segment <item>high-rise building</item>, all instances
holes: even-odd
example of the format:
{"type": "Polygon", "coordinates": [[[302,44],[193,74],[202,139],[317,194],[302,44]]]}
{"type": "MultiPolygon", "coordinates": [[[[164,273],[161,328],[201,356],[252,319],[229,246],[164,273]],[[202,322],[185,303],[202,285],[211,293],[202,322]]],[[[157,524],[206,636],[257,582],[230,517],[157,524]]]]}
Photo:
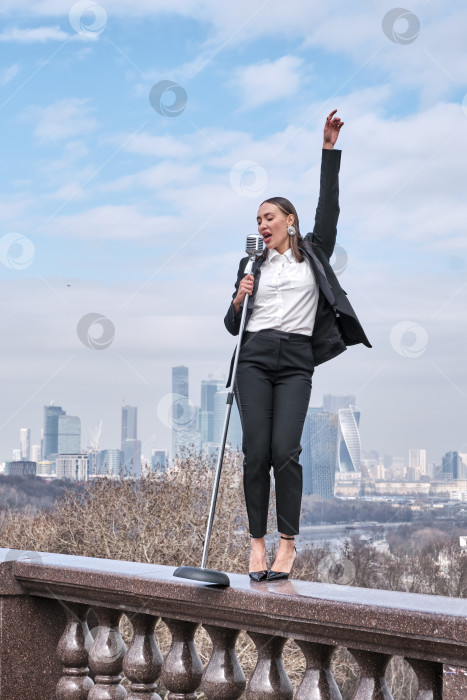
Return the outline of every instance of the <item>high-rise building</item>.
{"type": "Polygon", "coordinates": [[[47,459],[49,455],[58,453],[58,418],[65,415],[65,411],[60,406],[50,405],[44,407],[44,418],[43,441],[43,447],[42,458],[43,460],[47,459]]]}
{"type": "Polygon", "coordinates": [[[189,384],[188,367],[181,365],[172,368],[172,393],[181,396],[188,398],[189,396],[189,384]]]}
{"type": "Polygon", "coordinates": [[[137,407],[127,405],[122,408],[121,433],[121,449],[124,455],[123,462],[123,470],[125,475],[139,478],[141,475],[141,443],[137,438],[137,407]]]}
{"type": "Polygon", "coordinates": [[[21,449],[19,448],[13,448],[12,453],[12,455],[13,461],[17,462],[21,461],[21,449]]]}
{"type": "Polygon", "coordinates": [[[323,396],[323,410],[337,415],[339,410],[345,408],[356,405],[355,395],[335,394],[327,394],[323,396]]]}
{"type": "Polygon", "coordinates": [[[309,407],[306,417],[301,441],[302,451],[300,460],[303,472],[303,493],[308,494],[317,494],[329,500],[334,497],[334,487],[337,446],[337,436],[338,416],[321,408],[309,407]]]}
{"type": "Polygon", "coordinates": [[[100,451],[100,459],[99,474],[103,476],[114,477],[120,477],[123,467],[123,462],[124,458],[123,451],[118,449],[108,449],[100,451]]]}
{"type": "Polygon", "coordinates": [[[338,412],[338,435],[337,458],[337,471],[340,473],[360,473],[360,437],[358,428],[360,416],[360,412],[352,405],[347,408],[340,408],[338,412]]]}
{"type": "Polygon", "coordinates": [[[415,477],[417,480],[422,476],[427,475],[427,466],[426,449],[409,449],[409,463],[408,465],[409,469],[413,469],[415,477]]]}
{"type": "Polygon", "coordinates": [[[214,378],[209,374],[208,380],[201,380],[201,399],[200,422],[201,443],[214,442],[214,423],[215,405],[214,398],[216,393],[224,388],[225,384],[225,379],[221,378],[214,378]]]}
{"type": "Polygon", "coordinates": [[[123,459],[123,474],[126,476],[130,476],[138,478],[141,477],[141,441],[130,438],[125,440],[122,445],[123,459]]]}
{"type": "Polygon", "coordinates": [[[323,396],[323,409],[338,416],[337,453],[337,458],[336,469],[338,473],[353,474],[357,475],[361,472],[360,455],[360,437],[358,427],[360,417],[360,413],[355,407],[355,395],[346,395],[328,394],[323,396]]]}
{"type": "MultiPolygon", "coordinates": [[[[222,435],[226,410],[227,397],[229,393],[228,389],[223,389],[214,395],[214,419],[213,442],[219,444],[222,442],[222,435]]],[[[227,433],[226,443],[230,445],[231,450],[235,451],[242,448],[242,431],[241,420],[235,397],[231,409],[229,425],[227,433]]]]}
{"type": "Polygon", "coordinates": [[[88,478],[92,478],[96,477],[100,475],[100,452],[96,449],[92,448],[87,450],[88,460],[88,478]]]}
{"type": "Polygon", "coordinates": [[[58,434],[57,437],[57,454],[81,454],[81,422],[79,417],[75,416],[69,416],[65,414],[58,416],[57,423],[58,434]]]}
{"type": "Polygon", "coordinates": [[[467,480],[467,453],[459,453],[459,474],[458,478],[463,480],[467,480]]]}
{"type": "Polygon", "coordinates": [[[76,481],[88,481],[88,453],[82,454],[78,453],[76,454],[59,454],[56,459],[56,472],[57,478],[64,479],[68,479],[76,481]]]}
{"type": "Polygon", "coordinates": [[[172,405],[171,409],[172,433],[172,455],[175,459],[179,454],[182,448],[194,449],[196,451],[200,450],[201,437],[199,430],[199,408],[193,405],[189,400],[188,381],[188,368],[184,366],[172,367],[172,405]]]}
{"type": "Polygon", "coordinates": [[[36,444],[31,446],[31,461],[39,462],[41,459],[41,446],[36,444]]]}
{"type": "Polygon", "coordinates": [[[442,479],[459,479],[459,465],[461,461],[459,457],[459,453],[456,451],[452,451],[445,454],[442,459],[442,479]]]}
{"type": "Polygon", "coordinates": [[[20,428],[20,448],[21,460],[29,461],[31,456],[30,434],[31,432],[29,428],[20,428]]]}
{"type": "Polygon", "coordinates": [[[127,405],[122,407],[121,426],[121,448],[123,451],[123,445],[126,440],[130,439],[137,440],[137,407],[127,405]]]}
{"type": "Polygon", "coordinates": [[[159,449],[155,449],[152,451],[151,462],[151,467],[153,471],[166,471],[168,464],[168,457],[167,450],[159,449]]]}

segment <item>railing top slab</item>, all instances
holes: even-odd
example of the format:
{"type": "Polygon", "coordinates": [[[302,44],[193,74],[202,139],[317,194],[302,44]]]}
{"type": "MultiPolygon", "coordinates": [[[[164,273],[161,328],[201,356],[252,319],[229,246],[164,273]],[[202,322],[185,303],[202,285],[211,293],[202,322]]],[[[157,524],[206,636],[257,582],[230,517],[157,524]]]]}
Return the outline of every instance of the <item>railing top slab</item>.
{"type": "MultiPolygon", "coordinates": [[[[23,588],[31,594],[124,609],[236,628],[273,633],[279,635],[376,650],[463,665],[467,665],[467,600],[463,599],[388,591],[293,580],[270,583],[253,583],[246,575],[230,574],[231,587],[223,588],[173,577],[174,568],[158,565],[46,553],[19,553],[13,568],[14,575],[23,588]]],[[[0,550],[0,563],[4,559],[6,550],[0,550]]]]}

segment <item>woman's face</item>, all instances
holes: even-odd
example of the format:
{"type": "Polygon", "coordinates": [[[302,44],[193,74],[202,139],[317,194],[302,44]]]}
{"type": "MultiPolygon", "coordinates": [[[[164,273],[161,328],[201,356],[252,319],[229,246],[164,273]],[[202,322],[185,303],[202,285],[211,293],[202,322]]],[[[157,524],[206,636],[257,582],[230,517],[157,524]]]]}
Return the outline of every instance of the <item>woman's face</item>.
{"type": "Polygon", "coordinates": [[[294,219],[293,215],[286,215],[274,204],[265,201],[258,209],[257,221],[259,234],[263,237],[265,245],[268,249],[275,249],[281,254],[290,248],[289,236],[286,228],[293,223],[294,219]]]}

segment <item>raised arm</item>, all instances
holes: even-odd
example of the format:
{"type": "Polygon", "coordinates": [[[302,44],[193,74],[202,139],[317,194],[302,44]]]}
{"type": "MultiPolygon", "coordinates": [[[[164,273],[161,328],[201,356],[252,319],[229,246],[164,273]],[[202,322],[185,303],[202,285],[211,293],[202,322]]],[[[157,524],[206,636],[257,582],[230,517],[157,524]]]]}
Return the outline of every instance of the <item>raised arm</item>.
{"type": "Polygon", "coordinates": [[[328,116],[324,127],[319,196],[316,212],[313,232],[306,236],[312,243],[321,246],[329,260],[333,252],[336,240],[338,219],[340,210],[339,205],[339,182],[338,177],[340,165],[341,151],[334,148],[336,142],[343,123],[339,118],[334,116],[337,110],[333,110],[328,116]]]}

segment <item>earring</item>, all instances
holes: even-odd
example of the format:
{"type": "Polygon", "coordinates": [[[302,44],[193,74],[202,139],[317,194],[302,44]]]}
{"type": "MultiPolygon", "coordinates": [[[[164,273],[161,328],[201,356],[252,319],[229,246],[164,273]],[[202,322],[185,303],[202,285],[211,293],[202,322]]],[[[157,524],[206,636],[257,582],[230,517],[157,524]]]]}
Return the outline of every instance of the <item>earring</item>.
{"type": "Polygon", "coordinates": [[[290,225],[289,227],[288,225],[287,231],[290,236],[295,236],[296,234],[296,230],[294,226],[290,225]]]}

